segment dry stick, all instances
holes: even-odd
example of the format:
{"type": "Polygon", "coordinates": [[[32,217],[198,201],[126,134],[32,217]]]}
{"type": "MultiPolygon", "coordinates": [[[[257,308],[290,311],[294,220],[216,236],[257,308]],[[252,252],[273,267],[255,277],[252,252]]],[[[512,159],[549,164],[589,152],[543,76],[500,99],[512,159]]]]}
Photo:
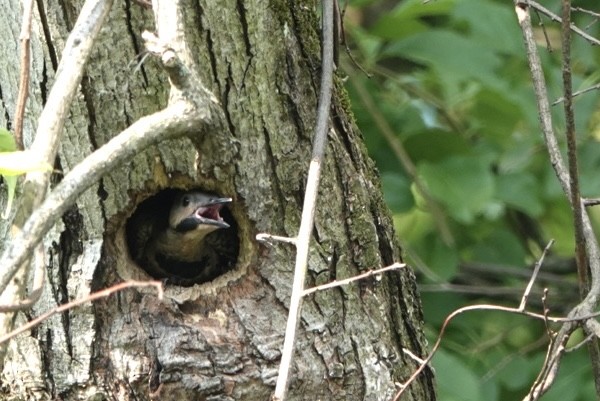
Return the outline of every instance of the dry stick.
{"type": "Polygon", "coordinates": [[[214,124],[215,112],[221,109],[214,95],[204,88],[197,77],[181,62],[173,50],[162,44],[151,34],[146,32],[142,35],[148,40],[147,46],[151,51],[160,56],[163,66],[168,74],[173,87],[179,93],[178,100],[169,105],[166,109],[141,118],[75,166],[56,187],[43,203],[30,214],[21,232],[9,243],[1,257],[3,268],[0,272],[0,293],[4,291],[21,264],[26,261],[33,248],[54,224],[56,220],[74,203],[76,198],[104,175],[148,147],[164,140],[177,138],[190,133],[201,134],[209,133],[214,124]]]}
{"type": "Polygon", "coordinates": [[[533,317],[545,320],[546,316],[525,311],[526,303],[533,281],[537,275],[538,270],[537,266],[542,264],[549,249],[553,242],[551,241],[544,249],[534,269],[531,279],[524,292],[521,304],[518,308],[512,308],[486,304],[469,306],[458,309],[451,313],[445,320],[441,328],[435,343],[429,354],[409,378],[408,380],[403,383],[398,391],[395,395],[392,401],[398,401],[404,392],[412,382],[416,379],[429,363],[438,349],[440,345],[447,327],[452,319],[457,316],[468,311],[479,310],[501,311],[533,317]]]}
{"type": "Polygon", "coordinates": [[[391,265],[383,268],[374,270],[370,270],[364,273],[345,279],[339,280],[335,280],[331,282],[321,285],[304,290],[303,296],[306,296],[315,292],[329,289],[337,287],[346,285],[353,282],[389,271],[395,270],[406,267],[406,264],[402,263],[395,263],[391,265]]]}
{"type": "Polygon", "coordinates": [[[3,265],[0,274],[0,291],[4,290],[20,266],[60,216],[72,205],[80,195],[104,175],[150,146],[164,140],[177,138],[194,131],[207,132],[210,126],[207,114],[190,105],[181,102],[172,105],[163,110],[148,116],[143,117],[87,157],[69,172],[46,199],[31,215],[25,224],[21,233],[11,240],[1,257],[3,265]]]}
{"type": "Polygon", "coordinates": [[[30,45],[30,37],[32,14],[33,4],[33,0],[25,0],[23,3],[23,16],[20,37],[21,44],[20,48],[21,52],[21,60],[19,84],[19,89],[15,111],[15,115],[14,119],[15,123],[14,133],[15,141],[19,150],[24,150],[23,135],[23,123],[27,97],[29,92],[30,68],[30,56],[31,52],[30,45]]]}
{"type": "Polygon", "coordinates": [[[306,271],[310,239],[314,224],[314,216],[322,163],[323,163],[327,140],[329,114],[332,90],[333,68],[333,0],[322,0],[322,18],[323,36],[321,82],[312,157],[308,174],[301,220],[296,246],[296,258],[292,291],[280,366],[275,390],[272,400],[281,401],[285,400],[288,387],[289,375],[294,353],[296,333],[299,323],[306,271]]]}
{"type": "MultiPolygon", "coordinates": [[[[60,136],[72,101],[77,91],[91,48],[112,5],[113,0],[87,0],[67,40],[54,83],[38,122],[35,138],[30,149],[38,161],[53,165],[56,155],[60,136]]],[[[17,238],[25,234],[21,231],[23,226],[32,213],[42,203],[48,188],[50,172],[31,172],[26,175],[20,197],[17,201],[18,206],[12,223],[17,233],[10,237],[17,238]]],[[[2,269],[0,276],[0,293],[6,303],[17,304],[19,299],[25,296],[27,279],[34,269],[38,276],[43,268],[43,261],[38,259],[29,264],[30,256],[26,256],[18,265],[2,269]],[[7,288],[18,269],[22,269],[20,280],[14,280],[9,289],[7,288]]],[[[12,314],[0,315],[0,335],[12,331],[15,319],[12,314]]],[[[0,365],[5,358],[6,343],[0,346],[0,365]]],[[[33,253],[33,247],[27,251],[29,255],[33,253]]]]}
{"type": "MultiPolygon", "coordinates": [[[[571,200],[570,178],[561,154],[557,139],[553,130],[553,126],[548,99],[545,81],[529,15],[527,11],[527,3],[523,3],[517,0],[515,9],[523,34],[527,56],[532,76],[532,82],[537,103],[541,129],[553,169],[566,196],[571,200]]],[[[592,279],[590,292],[596,297],[600,295],[600,250],[588,215],[584,212],[582,217],[584,236],[586,240],[586,246],[592,279]]]]}
{"type": "Polygon", "coordinates": [[[564,108],[566,128],[567,148],[567,156],[570,184],[571,189],[570,194],[574,224],[575,240],[576,260],[580,286],[580,292],[582,299],[588,291],[587,263],[584,244],[585,240],[583,233],[582,212],[582,207],[580,199],[579,177],[577,155],[577,145],[572,98],[572,85],[570,51],[571,46],[570,23],[570,0],[563,0],[562,33],[562,72],[564,96],[564,108]]]}
{"type": "Polygon", "coordinates": [[[590,199],[584,199],[583,204],[584,202],[584,206],[595,206],[600,205],[600,198],[594,198],[590,199]]]}
{"type": "MultiPolygon", "coordinates": [[[[562,23],[562,19],[557,15],[553,13],[549,10],[536,1],[530,0],[516,0],[515,2],[518,7],[524,6],[525,7],[531,6],[531,7],[550,18],[554,22],[562,23]]],[[[570,29],[574,32],[588,41],[593,45],[600,45],[600,41],[574,25],[570,25],[570,29]]]]}
{"type": "MultiPolygon", "coordinates": [[[[515,0],[515,9],[518,21],[522,31],[536,99],[542,132],[546,145],[552,166],[564,192],[568,199],[571,200],[570,178],[562,158],[553,128],[545,81],[529,15],[529,4],[547,15],[547,10],[532,1],[524,1],[515,0]]],[[[580,320],[594,310],[600,298],[600,250],[587,212],[582,211],[582,225],[591,276],[591,286],[586,298],[569,313],[569,319],[580,320]]],[[[573,321],[562,325],[557,335],[557,339],[552,346],[551,354],[554,357],[548,359],[550,366],[543,366],[549,372],[541,387],[533,389],[529,396],[525,400],[536,399],[550,388],[556,376],[560,362],[561,346],[577,326],[573,321]]]]}
{"type": "MultiPolygon", "coordinates": [[[[567,150],[569,172],[571,191],[571,204],[574,223],[575,251],[581,298],[583,299],[589,291],[589,283],[587,257],[585,246],[586,240],[583,230],[583,215],[584,209],[582,205],[580,192],[577,153],[577,143],[572,94],[571,58],[570,54],[571,48],[571,0],[562,0],[562,53],[563,59],[562,74],[564,90],[564,109],[566,126],[567,150]]],[[[596,392],[600,395],[600,351],[597,341],[591,341],[588,346],[596,388],[596,392]]]]}
{"type": "MultiPolygon", "coordinates": [[[[39,120],[36,135],[31,149],[40,161],[53,165],[57,150],[59,140],[69,108],[77,90],[83,71],[84,66],[91,51],[91,47],[110,8],[113,0],[88,0],[85,4],[77,21],[67,41],[55,81],[39,120]]],[[[46,172],[32,172],[27,174],[24,182],[20,206],[15,217],[14,225],[20,228],[39,205],[45,197],[50,173],[46,172]]],[[[11,270],[7,269],[2,270],[0,281],[0,294],[4,292],[10,280],[19,269],[20,265],[11,270]]],[[[29,267],[26,263],[24,277],[28,276],[29,267]]],[[[25,262],[24,258],[21,263],[25,262]]]]}
{"type": "MultiPolygon", "coordinates": [[[[573,98],[591,91],[594,90],[600,89],[600,84],[597,84],[590,87],[571,93],[573,98]]],[[[558,104],[564,101],[564,97],[561,97],[552,103],[553,106],[558,104]]]]}
{"type": "Polygon", "coordinates": [[[0,344],[1,344],[22,333],[31,329],[54,315],[73,308],[87,302],[91,302],[103,298],[107,297],[114,293],[128,288],[137,287],[145,287],[152,286],[157,289],[157,295],[158,299],[162,299],[163,295],[162,283],[159,281],[126,281],[96,292],[84,297],[76,299],[70,302],[57,307],[37,317],[9,333],[0,337],[0,344]]]}
{"type": "Polygon", "coordinates": [[[540,258],[535,264],[534,269],[529,282],[524,292],[519,308],[520,310],[524,310],[530,293],[546,254],[554,243],[554,239],[551,239],[544,249],[540,258]]]}
{"type": "Polygon", "coordinates": [[[572,7],[572,10],[582,12],[582,13],[587,14],[596,18],[600,18],[600,14],[592,11],[590,10],[585,9],[581,7],[572,7]]]}

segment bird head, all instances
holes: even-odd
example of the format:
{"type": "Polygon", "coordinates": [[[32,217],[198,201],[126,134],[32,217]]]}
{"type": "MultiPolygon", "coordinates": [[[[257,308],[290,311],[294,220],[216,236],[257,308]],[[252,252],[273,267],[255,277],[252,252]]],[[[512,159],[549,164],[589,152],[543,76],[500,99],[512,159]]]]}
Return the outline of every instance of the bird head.
{"type": "Polygon", "coordinates": [[[188,233],[193,232],[207,234],[220,228],[228,228],[229,226],[220,215],[221,208],[227,203],[231,202],[232,198],[220,198],[214,195],[198,191],[189,191],[178,193],[175,197],[170,211],[169,220],[169,226],[178,233],[188,233]]]}

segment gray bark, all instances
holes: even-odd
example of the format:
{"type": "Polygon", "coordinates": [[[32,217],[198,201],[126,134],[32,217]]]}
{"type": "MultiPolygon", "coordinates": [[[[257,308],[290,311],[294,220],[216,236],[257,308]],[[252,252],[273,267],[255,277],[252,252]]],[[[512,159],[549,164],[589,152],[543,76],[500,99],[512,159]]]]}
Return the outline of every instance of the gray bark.
{"type": "MultiPolygon", "coordinates": [[[[141,201],[166,188],[204,188],[235,199],[230,210],[237,224],[240,249],[236,268],[210,282],[189,287],[166,285],[166,297],[160,302],[152,290],[129,290],[46,321],[42,326],[12,342],[2,374],[3,391],[11,398],[56,399],[183,400],[266,400],[271,395],[276,378],[291,288],[294,248],[285,244],[259,244],[254,237],[259,232],[295,237],[298,229],[318,94],[320,53],[317,1],[191,1],[185,9],[187,39],[203,82],[221,100],[227,121],[215,135],[165,142],[141,154],[88,190],[45,240],[48,276],[43,298],[31,312],[17,316],[20,322],[62,303],[127,279],[150,279],[149,275],[132,261],[125,240],[125,224],[141,201]]],[[[304,301],[289,400],[389,400],[395,392],[394,382],[403,382],[418,365],[402,349],[425,356],[421,309],[412,273],[409,269],[341,288],[314,293],[304,301]]],[[[382,198],[376,172],[348,109],[346,95],[339,80],[334,91],[332,126],[321,185],[309,261],[308,287],[391,264],[401,259],[389,215],[382,198]]],[[[153,30],[153,13],[130,0],[116,2],[88,66],[79,97],[66,124],[59,157],[60,167],[66,171],[138,118],[167,105],[169,83],[155,60],[149,59],[135,70],[136,55],[144,49],[139,36],[144,29],[153,30]]],[[[45,1],[41,19],[37,9],[32,42],[33,56],[31,92],[27,110],[25,143],[29,143],[66,38],[82,3],[78,1],[45,1]]],[[[9,126],[14,110],[18,72],[17,52],[18,24],[8,22],[0,27],[0,53],[5,64],[0,69],[0,125],[9,126]]],[[[407,400],[435,400],[430,371],[425,373],[410,389],[407,400]]],[[[20,14],[17,0],[0,3],[0,15],[10,15],[4,21],[18,21],[20,14]]]]}

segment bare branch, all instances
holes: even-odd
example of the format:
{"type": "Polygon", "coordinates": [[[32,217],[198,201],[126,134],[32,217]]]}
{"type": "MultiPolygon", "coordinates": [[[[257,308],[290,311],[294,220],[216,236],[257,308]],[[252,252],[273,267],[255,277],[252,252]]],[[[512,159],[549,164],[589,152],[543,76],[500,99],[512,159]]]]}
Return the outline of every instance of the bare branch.
{"type": "MultiPolygon", "coordinates": [[[[524,1],[516,1],[517,5],[518,6],[522,5],[526,6],[530,6],[541,13],[545,15],[555,22],[562,23],[562,19],[557,15],[553,13],[549,10],[536,1],[530,0],[526,0],[524,1]]],[[[600,41],[579,28],[571,24],[569,29],[574,32],[588,41],[593,45],[600,45],[600,41]]]]}
{"type": "Polygon", "coordinates": [[[30,41],[30,36],[33,4],[33,0],[27,0],[23,2],[23,14],[20,38],[21,43],[20,48],[21,58],[18,96],[15,108],[15,115],[14,119],[15,123],[14,131],[15,141],[19,150],[24,150],[23,135],[23,122],[27,99],[29,92],[30,68],[30,58],[31,54],[30,41]]]}
{"type": "Polygon", "coordinates": [[[314,287],[304,290],[303,296],[306,296],[315,292],[343,286],[362,279],[381,274],[385,272],[395,270],[406,267],[406,264],[402,263],[395,263],[391,265],[383,268],[368,271],[364,273],[345,279],[339,280],[335,280],[332,282],[314,287]]]}
{"type": "Polygon", "coordinates": [[[293,244],[295,245],[297,242],[297,238],[293,238],[274,235],[273,235],[266,233],[260,233],[256,235],[256,240],[263,242],[277,241],[286,243],[293,244]]]}
{"type": "Polygon", "coordinates": [[[321,82],[312,156],[308,174],[301,220],[296,246],[296,258],[291,298],[282,354],[275,391],[272,400],[283,401],[287,393],[289,373],[294,353],[296,332],[298,325],[304,289],[310,239],[314,224],[314,218],[320,175],[326,147],[329,121],[329,114],[331,99],[333,79],[333,28],[334,10],[333,1],[323,0],[322,5],[323,9],[322,16],[323,37],[322,56],[321,82]]]}
{"type": "Polygon", "coordinates": [[[162,283],[159,281],[127,281],[115,285],[106,289],[98,291],[87,296],[75,300],[57,307],[35,318],[11,332],[0,337],[0,344],[2,344],[14,337],[22,333],[31,329],[52,316],[70,309],[85,303],[90,302],[107,297],[114,293],[128,288],[137,287],[146,287],[151,286],[157,288],[157,295],[158,299],[162,299],[163,295],[162,283]]]}
{"type": "MultiPolygon", "coordinates": [[[[590,87],[572,93],[573,98],[577,96],[581,95],[594,90],[600,89],[600,84],[597,84],[590,87]]],[[[560,97],[552,103],[553,106],[558,104],[564,101],[564,97],[560,97]]]]}
{"type": "Polygon", "coordinates": [[[164,140],[179,137],[192,132],[206,132],[211,128],[209,105],[202,109],[183,102],[179,102],[163,110],[140,119],[86,158],[69,172],[40,206],[34,210],[18,235],[10,241],[2,256],[3,268],[0,274],[0,293],[4,290],[19,267],[27,258],[34,248],[62,214],[76,201],[77,197],[108,172],[150,146],[164,140]]]}
{"type": "Polygon", "coordinates": [[[521,310],[525,310],[526,304],[530,293],[534,283],[537,277],[539,270],[548,251],[555,241],[551,239],[544,249],[541,256],[536,263],[534,267],[534,270],[531,277],[529,282],[524,292],[519,308],[521,310]]]}

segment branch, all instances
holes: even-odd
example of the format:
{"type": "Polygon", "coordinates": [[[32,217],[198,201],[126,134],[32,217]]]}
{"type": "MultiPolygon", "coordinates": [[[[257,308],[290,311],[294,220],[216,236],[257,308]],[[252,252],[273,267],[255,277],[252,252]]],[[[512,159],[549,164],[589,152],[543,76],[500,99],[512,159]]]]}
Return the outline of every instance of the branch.
{"type": "MultiPolygon", "coordinates": [[[[402,395],[407,389],[411,383],[415,381],[420,374],[431,361],[440,346],[446,330],[452,320],[456,317],[464,313],[472,311],[497,311],[526,316],[547,322],[558,322],[573,325],[577,322],[591,319],[600,314],[599,312],[588,315],[569,316],[565,318],[547,316],[546,313],[541,314],[530,312],[525,310],[528,296],[530,290],[539,270],[536,266],[541,266],[548,250],[552,243],[551,241],[545,248],[537,262],[531,278],[523,294],[522,300],[518,308],[514,308],[485,304],[468,306],[455,310],[444,320],[436,341],[429,354],[422,362],[409,378],[408,380],[401,384],[399,389],[392,401],[398,401],[402,395]]],[[[556,360],[556,365],[545,366],[550,369],[559,365],[556,360]]],[[[549,351],[549,355],[556,355],[556,354],[549,351]]]]}
{"type": "Polygon", "coordinates": [[[370,270],[366,272],[346,279],[340,280],[335,280],[331,282],[304,290],[303,297],[309,295],[315,292],[343,286],[362,279],[381,274],[385,272],[395,270],[406,267],[406,264],[402,263],[395,263],[391,265],[380,269],[370,270]]]}
{"type": "Polygon", "coordinates": [[[34,210],[18,235],[10,241],[1,258],[3,267],[0,273],[0,293],[4,290],[22,263],[26,261],[29,255],[59,217],[75,202],[78,197],[104,175],[150,146],[164,140],[176,138],[192,132],[207,132],[211,126],[209,108],[200,109],[187,103],[181,102],[169,106],[163,110],[140,119],[86,158],[69,172],[40,206],[34,210]]]}
{"type": "MultiPolygon", "coordinates": [[[[529,4],[543,12],[535,2],[515,0],[515,9],[519,24],[522,30],[538,108],[542,132],[551,162],[565,195],[569,200],[574,211],[580,209],[581,232],[589,266],[591,278],[589,291],[581,303],[570,311],[569,317],[574,319],[590,314],[598,304],[600,293],[600,251],[588,214],[581,206],[582,200],[578,192],[578,188],[572,188],[572,178],[566,168],[559,150],[550,115],[548,96],[540,60],[533,34],[529,13],[529,4]]],[[[544,365],[544,379],[539,385],[535,384],[526,400],[536,399],[549,389],[553,382],[560,363],[563,345],[568,339],[577,326],[573,322],[562,325],[549,351],[548,365],[544,365]]],[[[563,30],[568,31],[572,30],[571,24],[563,30]]]]}
{"type": "Polygon", "coordinates": [[[23,122],[27,99],[29,92],[30,68],[30,53],[31,55],[30,40],[31,22],[32,18],[33,0],[27,0],[23,2],[23,14],[20,38],[21,44],[20,48],[21,58],[19,85],[19,89],[15,111],[15,115],[14,119],[15,123],[14,134],[16,145],[19,150],[24,150],[23,135],[23,122]]]}
{"type": "MultiPolygon", "coordinates": [[[[54,83],[39,119],[35,137],[30,149],[38,162],[53,165],[56,157],[59,142],[66,118],[82,77],[84,67],[90,54],[92,46],[111,7],[113,0],[87,0],[66,42],[61,61],[57,70],[54,83]]],[[[21,229],[34,210],[42,203],[47,191],[50,175],[48,171],[29,172],[25,178],[13,224],[16,237],[25,235],[21,229]]],[[[5,303],[15,305],[21,303],[18,299],[24,296],[26,283],[32,269],[26,257],[17,265],[2,269],[0,292],[5,303]],[[8,284],[19,268],[23,268],[21,280],[15,280],[9,291],[6,291],[8,284]]],[[[12,331],[14,320],[11,315],[2,315],[0,319],[0,335],[12,331]]],[[[25,75],[22,71],[18,108],[24,108],[26,95],[25,75]]],[[[40,274],[43,262],[36,259],[36,275],[40,274]]],[[[0,347],[0,365],[4,358],[4,347],[0,347]]],[[[28,253],[32,253],[33,248],[29,248],[28,253]]],[[[30,69],[28,64],[25,69],[30,69]]]]}
{"type": "MultiPolygon", "coordinates": [[[[522,5],[526,7],[530,6],[539,12],[545,15],[555,22],[562,23],[562,18],[552,12],[537,2],[532,0],[518,0],[515,2],[517,6],[522,5]]],[[[576,26],[570,23],[570,30],[574,32],[588,41],[593,45],[600,45],[600,41],[576,26]]]]}
{"type": "MultiPolygon", "coordinates": [[[[583,214],[585,209],[582,204],[580,193],[577,154],[577,143],[573,103],[570,49],[571,51],[571,0],[562,0],[563,13],[562,32],[562,49],[563,63],[562,72],[564,91],[564,103],[569,171],[571,190],[571,201],[574,224],[575,250],[581,297],[584,298],[589,289],[588,265],[585,245],[588,241],[583,230],[583,214]]],[[[600,353],[597,340],[591,340],[588,347],[590,355],[597,394],[600,393],[600,353]]]]}
{"type": "Polygon", "coordinates": [[[321,169],[324,158],[327,141],[329,114],[331,99],[333,75],[333,14],[334,10],[333,1],[329,0],[322,0],[322,16],[323,38],[321,80],[316,126],[313,147],[312,158],[309,169],[300,226],[296,244],[296,258],[292,291],[284,342],[276,387],[272,400],[277,401],[284,401],[287,392],[289,373],[293,357],[296,332],[298,327],[304,287],[310,239],[314,224],[314,216],[321,169]]]}
{"type": "Polygon", "coordinates": [[[157,295],[158,299],[162,299],[163,295],[162,283],[159,281],[127,281],[115,285],[106,289],[98,291],[87,296],[75,300],[57,307],[35,318],[11,332],[0,337],[0,344],[2,344],[14,337],[26,331],[31,329],[54,315],[68,310],[87,302],[91,302],[103,298],[107,297],[114,293],[128,288],[137,287],[145,287],[152,286],[157,289],[157,295]]]}

